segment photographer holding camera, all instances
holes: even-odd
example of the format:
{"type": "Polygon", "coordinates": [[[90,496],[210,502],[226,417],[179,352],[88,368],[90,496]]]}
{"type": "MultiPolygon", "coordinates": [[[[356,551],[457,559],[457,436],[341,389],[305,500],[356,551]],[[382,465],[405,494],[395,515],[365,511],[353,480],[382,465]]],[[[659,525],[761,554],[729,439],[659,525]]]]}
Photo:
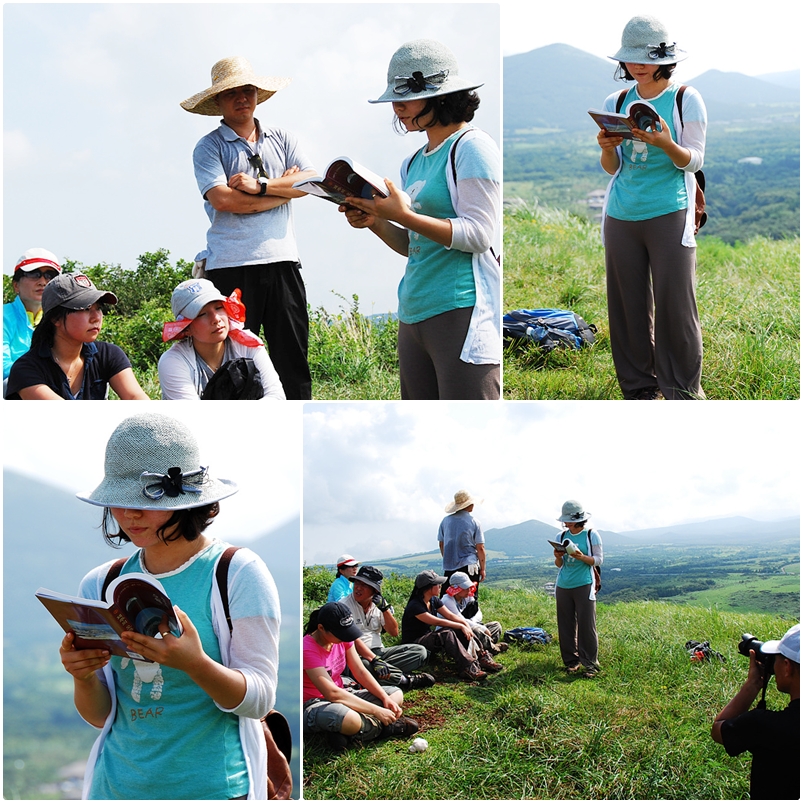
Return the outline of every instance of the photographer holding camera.
{"type": "Polygon", "coordinates": [[[799,693],[800,647],[800,624],[791,627],[779,641],[770,641],[762,644],[750,636],[743,637],[744,651],[749,652],[750,662],[747,679],[739,691],[718,715],[711,729],[711,738],[724,746],[727,753],[733,757],[749,750],[753,756],[750,778],[750,798],[755,799],[798,799],[800,795],[800,768],[799,745],[800,715],[799,693]],[[790,704],[782,711],[768,711],[763,706],[763,699],[755,709],[748,710],[774,672],[779,692],[790,695],[790,704]]]}

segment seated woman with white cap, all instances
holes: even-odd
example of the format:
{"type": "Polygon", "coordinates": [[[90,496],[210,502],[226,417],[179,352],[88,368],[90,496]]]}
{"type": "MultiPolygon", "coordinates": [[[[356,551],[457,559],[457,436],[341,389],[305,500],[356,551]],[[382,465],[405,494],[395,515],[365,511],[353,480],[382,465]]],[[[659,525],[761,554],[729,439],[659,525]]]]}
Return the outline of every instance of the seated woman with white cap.
{"type": "Polygon", "coordinates": [[[56,256],[51,252],[42,248],[30,248],[17,261],[12,278],[12,287],[16,296],[12,302],[3,305],[3,369],[4,389],[11,367],[15,361],[29,350],[33,332],[42,317],[42,295],[47,283],[61,273],[61,266],[56,256]]]}
{"type": "Polygon", "coordinates": [[[97,289],[87,275],[71,273],[57,276],[46,285],[42,294],[42,318],[32,335],[30,350],[15,361],[9,374],[6,398],[14,400],[101,400],[106,398],[109,385],[122,400],[149,399],[134,376],[129,359],[119,346],[98,340],[103,325],[104,305],[118,303],[114,293],[97,289]]]}
{"type": "Polygon", "coordinates": [[[336,577],[330,587],[327,597],[327,602],[336,602],[353,593],[350,578],[355,577],[358,571],[359,564],[350,554],[343,554],[338,559],[336,565],[336,577]]]}
{"type": "Polygon", "coordinates": [[[178,285],[172,294],[171,305],[176,320],[164,324],[162,337],[164,342],[175,341],[171,348],[162,355],[158,364],[159,381],[162,389],[162,398],[166,400],[197,400],[205,398],[204,392],[215,373],[229,362],[243,358],[252,361],[256,372],[251,374],[251,388],[241,398],[285,400],[285,395],[281,382],[262,341],[250,331],[243,328],[245,308],[236,289],[227,299],[208,279],[190,279],[178,285]]]}

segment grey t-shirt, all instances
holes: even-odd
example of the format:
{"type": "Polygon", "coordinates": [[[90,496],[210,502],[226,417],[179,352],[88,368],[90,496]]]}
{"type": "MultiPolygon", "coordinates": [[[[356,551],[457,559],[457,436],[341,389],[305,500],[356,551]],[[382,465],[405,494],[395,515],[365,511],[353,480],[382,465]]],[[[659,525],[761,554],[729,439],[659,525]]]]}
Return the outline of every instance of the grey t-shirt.
{"type": "MultiPolygon", "coordinates": [[[[299,260],[293,225],[292,202],[264,212],[242,214],[215,210],[206,199],[205,208],[211,224],[207,234],[207,270],[245,265],[299,260]]],[[[249,158],[258,152],[269,177],[278,178],[290,167],[297,166],[302,171],[314,169],[310,161],[301,149],[295,136],[286,130],[275,128],[260,129],[257,120],[258,132],[257,142],[249,143],[224,123],[204,137],[198,142],[192,155],[196,180],[203,198],[215,186],[227,186],[230,177],[241,172],[254,176],[258,175],[256,168],[251,166],[249,158]]]]}

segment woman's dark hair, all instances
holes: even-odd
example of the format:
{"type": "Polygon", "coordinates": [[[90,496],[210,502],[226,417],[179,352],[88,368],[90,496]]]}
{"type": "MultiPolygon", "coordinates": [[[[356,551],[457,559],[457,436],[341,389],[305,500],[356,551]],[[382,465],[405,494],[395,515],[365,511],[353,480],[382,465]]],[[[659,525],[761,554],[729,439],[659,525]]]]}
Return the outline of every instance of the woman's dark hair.
{"type": "Polygon", "coordinates": [[[307,623],[304,628],[304,635],[309,635],[316,631],[318,626],[318,622],[319,608],[316,608],[311,612],[307,623]]]}
{"type": "Polygon", "coordinates": [[[40,321],[33,331],[31,342],[30,350],[35,353],[42,346],[52,347],[54,342],[56,331],[55,323],[64,320],[70,311],[65,307],[61,306],[57,306],[44,313],[40,321]]]}
{"type": "Polygon", "coordinates": [[[423,602],[424,594],[431,586],[426,586],[419,588],[414,584],[412,591],[408,600],[408,604],[414,600],[419,600],[423,602]]]}
{"type": "MultiPolygon", "coordinates": [[[[670,79],[676,67],[676,64],[664,64],[658,65],[653,75],[653,80],[657,81],[663,79],[670,79]]],[[[625,63],[620,61],[618,66],[614,74],[614,79],[617,80],[631,81],[635,80],[628,70],[625,63]]]]}
{"type": "MultiPolygon", "coordinates": [[[[423,110],[412,120],[418,124],[419,119],[426,118],[430,112],[434,112],[431,120],[424,127],[431,127],[436,124],[445,125],[472,121],[476,111],[480,104],[480,98],[474,90],[462,90],[444,95],[427,98],[423,110]]],[[[407,133],[396,117],[394,121],[394,128],[401,133],[407,133]]],[[[407,100],[415,100],[414,95],[407,100]]]]}
{"type": "MultiPolygon", "coordinates": [[[[212,522],[219,512],[219,503],[216,502],[208,505],[189,509],[175,510],[171,516],[157,531],[158,537],[165,543],[177,540],[182,537],[188,541],[195,541],[212,522]],[[165,535],[167,530],[171,529],[178,524],[173,535],[165,535]]],[[[110,508],[105,508],[101,524],[101,528],[104,538],[110,545],[118,547],[130,541],[129,537],[119,525],[112,515],[110,508]],[[112,526],[117,531],[112,533],[112,526]]]]}

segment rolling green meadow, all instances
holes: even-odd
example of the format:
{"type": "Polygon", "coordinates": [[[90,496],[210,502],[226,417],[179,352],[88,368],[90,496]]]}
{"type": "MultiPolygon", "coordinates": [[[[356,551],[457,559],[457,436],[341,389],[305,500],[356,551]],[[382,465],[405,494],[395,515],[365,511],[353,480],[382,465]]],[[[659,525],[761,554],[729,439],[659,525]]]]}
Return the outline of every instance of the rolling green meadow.
{"type": "MultiPolygon", "coordinates": [[[[404,713],[416,719],[430,748],[424,753],[409,753],[407,740],[387,740],[333,754],[319,734],[304,738],[304,799],[738,799],[747,797],[750,757],[731,758],[708,735],[714,718],[746,678],[747,662],[736,650],[742,633],[749,631],[762,640],[779,637],[795,620],[775,614],[742,613],[700,600],[697,604],[647,600],[597,604],[601,673],[592,680],[565,675],[556,638],[549,645],[514,646],[497,658],[505,669],[478,684],[459,680],[445,663],[437,662],[432,671],[438,681],[434,687],[405,694],[404,713]],[[684,645],[687,640],[706,641],[727,660],[692,664],[684,645]]],[[[518,625],[539,626],[556,635],[554,599],[526,580],[517,587],[486,586],[481,590],[484,619],[500,621],[505,630],[518,625]]],[[[333,575],[320,567],[304,567],[304,615],[322,602],[333,575]]],[[[412,579],[392,572],[383,586],[399,617],[412,585],[412,579]]],[[[769,683],[767,707],[783,708],[788,700],[769,683]]]]}
{"type": "MultiPolygon", "coordinates": [[[[504,362],[504,395],[506,399],[621,399],[615,376],[608,337],[603,246],[600,240],[598,224],[569,211],[522,203],[509,207],[505,214],[504,310],[556,307],[572,309],[599,330],[593,347],[573,352],[556,351],[546,355],[534,345],[514,343],[506,348],[504,362]]],[[[754,236],[745,242],[727,243],[716,237],[698,238],[697,295],[703,333],[703,391],[708,399],[799,399],[800,305],[800,237],[778,239],[754,236]]]]}

